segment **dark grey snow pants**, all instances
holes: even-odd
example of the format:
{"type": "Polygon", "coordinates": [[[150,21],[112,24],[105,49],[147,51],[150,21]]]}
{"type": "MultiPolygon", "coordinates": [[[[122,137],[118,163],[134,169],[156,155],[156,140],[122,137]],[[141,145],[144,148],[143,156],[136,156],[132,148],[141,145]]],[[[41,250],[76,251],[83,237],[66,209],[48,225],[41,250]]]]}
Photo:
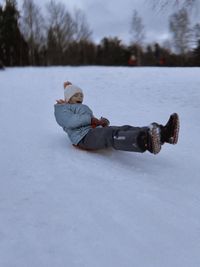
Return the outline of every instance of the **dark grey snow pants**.
{"type": "Polygon", "coordinates": [[[117,150],[129,151],[138,152],[143,152],[147,149],[144,149],[144,148],[140,142],[140,137],[145,134],[148,128],[146,127],[135,127],[127,125],[123,125],[125,126],[110,126],[102,128],[100,127],[95,128],[90,130],[84,138],[78,143],[78,147],[88,150],[95,150],[107,148],[111,147],[117,150]]]}

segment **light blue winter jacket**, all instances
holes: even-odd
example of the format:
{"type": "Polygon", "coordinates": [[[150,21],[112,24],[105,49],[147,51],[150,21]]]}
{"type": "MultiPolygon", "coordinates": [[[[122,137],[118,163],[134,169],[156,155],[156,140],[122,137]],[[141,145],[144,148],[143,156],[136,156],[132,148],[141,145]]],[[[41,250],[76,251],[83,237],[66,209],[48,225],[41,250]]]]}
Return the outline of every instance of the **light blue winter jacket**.
{"type": "Polygon", "coordinates": [[[91,128],[92,130],[91,123],[91,119],[93,116],[93,114],[89,107],[85,105],[81,104],[55,104],[54,107],[54,112],[57,123],[59,124],[68,135],[72,143],[73,144],[77,145],[81,140],[88,132],[91,128]]]}

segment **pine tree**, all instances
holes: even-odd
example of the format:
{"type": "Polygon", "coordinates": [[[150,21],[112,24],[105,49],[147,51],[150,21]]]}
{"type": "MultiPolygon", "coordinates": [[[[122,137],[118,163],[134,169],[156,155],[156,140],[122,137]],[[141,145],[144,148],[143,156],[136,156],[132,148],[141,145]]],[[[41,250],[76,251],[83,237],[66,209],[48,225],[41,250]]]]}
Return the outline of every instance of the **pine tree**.
{"type": "Polygon", "coordinates": [[[5,5],[5,6],[2,11],[1,18],[1,43],[2,55],[3,63],[7,66],[12,66],[23,65],[27,63],[27,45],[19,29],[18,25],[19,13],[17,9],[16,1],[14,0],[6,0],[5,5]]]}
{"type": "Polygon", "coordinates": [[[3,9],[1,5],[0,6],[0,68],[4,67],[3,66],[3,34],[2,30],[3,26],[3,9]]]}
{"type": "Polygon", "coordinates": [[[197,47],[195,48],[193,53],[195,58],[194,57],[194,62],[196,66],[200,66],[200,41],[199,39],[197,47]]]}

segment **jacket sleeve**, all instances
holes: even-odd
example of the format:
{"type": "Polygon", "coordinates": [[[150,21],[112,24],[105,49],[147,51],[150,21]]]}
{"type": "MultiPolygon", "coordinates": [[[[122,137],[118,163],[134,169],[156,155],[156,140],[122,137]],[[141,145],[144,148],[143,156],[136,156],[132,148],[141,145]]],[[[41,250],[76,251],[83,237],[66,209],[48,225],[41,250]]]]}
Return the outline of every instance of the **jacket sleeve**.
{"type": "Polygon", "coordinates": [[[64,128],[64,127],[70,129],[78,128],[82,126],[86,126],[91,125],[92,112],[84,112],[74,113],[72,110],[65,108],[61,105],[55,105],[55,114],[56,120],[59,125],[64,128]]]}

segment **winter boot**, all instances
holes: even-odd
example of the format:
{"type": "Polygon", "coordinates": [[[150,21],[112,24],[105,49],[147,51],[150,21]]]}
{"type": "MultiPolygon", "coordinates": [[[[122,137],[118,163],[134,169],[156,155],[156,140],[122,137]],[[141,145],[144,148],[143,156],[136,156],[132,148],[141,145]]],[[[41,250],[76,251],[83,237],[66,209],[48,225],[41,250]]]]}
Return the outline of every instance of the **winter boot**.
{"type": "Polygon", "coordinates": [[[166,125],[160,127],[161,131],[161,142],[164,143],[164,142],[172,144],[177,144],[179,135],[180,124],[179,117],[177,113],[173,113],[170,117],[166,125]]]}
{"type": "Polygon", "coordinates": [[[160,132],[160,127],[156,123],[152,123],[149,127],[148,130],[142,133],[139,139],[139,142],[138,142],[142,150],[144,151],[148,150],[151,153],[155,154],[159,153],[161,149],[160,132]]]}

